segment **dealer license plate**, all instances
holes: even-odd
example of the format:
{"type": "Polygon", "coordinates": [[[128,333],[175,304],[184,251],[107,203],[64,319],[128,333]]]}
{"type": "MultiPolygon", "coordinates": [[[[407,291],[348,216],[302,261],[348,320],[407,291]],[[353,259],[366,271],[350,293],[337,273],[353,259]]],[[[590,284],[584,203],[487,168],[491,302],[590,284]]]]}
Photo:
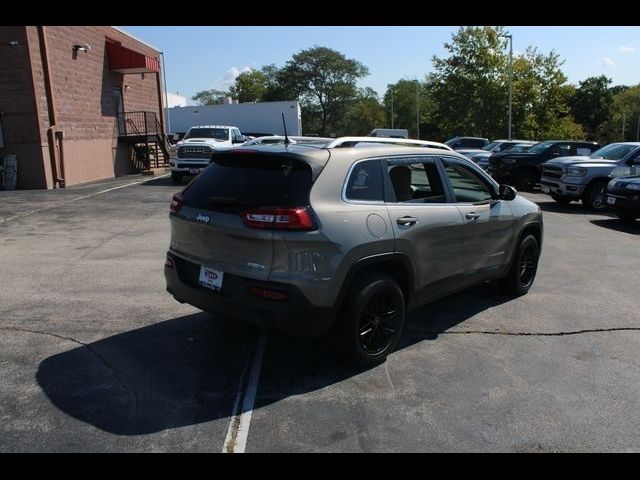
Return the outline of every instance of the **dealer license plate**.
{"type": "Polygon", "coordinates": [[[200,171],[200,169],[196,168],[190,168],[189,171],[190,174],[198,174],[200,171]]]}
{"type": "Polygon", "coordinates": [[[547,193],[551,192],[550,191],[550,187],[548,186],[544,186],[544,184],[541,188],[542,192],[547,193]]]}
{"type": "Polygon", "coordinates": [[[199,283],[203,286],[215,290],[220,290],[222,286],[223,276],[224,272],[210,268],[205,266],[201,266],[199,277],[199,283]]]}

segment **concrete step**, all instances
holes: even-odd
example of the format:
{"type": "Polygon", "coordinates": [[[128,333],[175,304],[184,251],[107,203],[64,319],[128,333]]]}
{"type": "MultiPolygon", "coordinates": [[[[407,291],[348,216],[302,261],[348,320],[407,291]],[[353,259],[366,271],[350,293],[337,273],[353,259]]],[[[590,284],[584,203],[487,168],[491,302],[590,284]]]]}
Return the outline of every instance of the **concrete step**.
{"type": "Polygon", "coordinates": [[[162,175],[170,172],[170,167],[166,166],[168,167],[149,168],[151,169],[144,170],[139,173],[144,174],[142,175],[157,176],[162,175]]]}

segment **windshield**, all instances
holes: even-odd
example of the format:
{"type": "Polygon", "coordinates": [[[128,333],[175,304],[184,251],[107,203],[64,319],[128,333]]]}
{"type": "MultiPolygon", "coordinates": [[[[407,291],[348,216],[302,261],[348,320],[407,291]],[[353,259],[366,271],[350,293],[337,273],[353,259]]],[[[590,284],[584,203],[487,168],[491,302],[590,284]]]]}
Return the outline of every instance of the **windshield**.
{"type": "Polygon", "coordinates": [[[627,156],[631,151],[632,151],[639,147],[637,145],[619,144],[611,144],[593,152],[590,156],[590,158],[602,158],[612,160],[619,160],[627,156]]]}
{"type": "Polygon", "coordinates": [[[553,142],[542,142],[535,145],[527,150],[527,153],[532,153],[536,154],[544,152],[544,151],[552,145],[553,145],[553,142]]]}
{"type": "Polygon", "coordinates": [[[513,152],[521,152],[528,151],[531,147],[531,145],[514,145],[504,150],[506,151],[513,152]]]}
{"type": "Polygon", "coordinates": [[[254,155],[249,150],[241,154],[216,156],[209,165],[184,192],[184,204],[189,207],[239,212],[248,206],[263,207],[281,207],[306,206],[309,202],[309,194],[312,183],[312,171],[307,163],[294,159],[268,155],[254,155]]]}
{"type": "Polygon", "coordinates": [[[229,130],[222,128],[191,128],[184,137],[183,139],[196,138],[210,138],[218,140],[228,140],[229,136],[229,130]]]}
{"type": "Polygon", "coordinates": [[[498,147],[504,142],[492,142],[481,148],[484,150],[489,151],[493,151],[495,147],[496,148],[498,147]]]}

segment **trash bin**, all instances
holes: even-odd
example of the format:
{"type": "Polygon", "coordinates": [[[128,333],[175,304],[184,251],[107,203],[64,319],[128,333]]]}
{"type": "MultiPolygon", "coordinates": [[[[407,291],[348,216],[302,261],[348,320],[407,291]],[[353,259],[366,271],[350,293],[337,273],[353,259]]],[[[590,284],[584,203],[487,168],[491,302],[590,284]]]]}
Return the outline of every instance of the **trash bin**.
{"type": "Polygon", "coordinates": [[[17,183],[17,155],[6,155],[4,159],[2,175],[2,180],[3,188],[7,190],[15,190],[17,183]]]}

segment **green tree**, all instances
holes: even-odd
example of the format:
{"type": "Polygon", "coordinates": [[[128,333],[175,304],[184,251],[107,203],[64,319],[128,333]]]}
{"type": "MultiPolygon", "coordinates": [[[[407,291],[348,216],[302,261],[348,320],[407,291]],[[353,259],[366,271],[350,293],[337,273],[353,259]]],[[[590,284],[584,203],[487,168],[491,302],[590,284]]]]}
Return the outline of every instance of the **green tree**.
{"type": "Polygon", "coordinates": [[[241,103],[261,101],[267,89],[268,78],[262,71],[253,69],[242,73],[236,77],[234,85],[229,90],[230,95],[241,103]]]}
{"type": "Polygon", "coordinates": [[[310,49],[299,51],[277,74],[277,83],[281,90],[295,95],[302,102],[303,116],[308,117],[312,124],[316,123],[318,132],[323,135],[331,134],[338,127],[350,104],[358,98],[357,80],[368,74],[368,69],[358,61],[346,57],[341,53],[326,47],[316,46],[310,49]]]}
{"type": "Polygon", "coordinates": [[[384,106],[387,117],[386,123],[383,126],[387,128],[391,128],[392,123],[394,128],[399,128],[408,129],[410,138],[418,138],[418,133],[416,129],[416,113],[419,113],[420,136],[423,138],[439,139],[439,135],[433,137],[434,130],[430,122],[430,113],[432,109],[433,102],[429,94],[430,89],[426,83],[415,80],[403,79],[394,84],[389,85],[383,99],[384,106]],[[392,109],[393,111],[393,122],[391,121],[392,109]]]}
{"type": "Polygon", "coordinates": [[[341,135],[368,135],[374,128],[379,128],[385,124],[386,116],[384,107],[380,104],[377,94],[373,89],[367,87],[359,91],[358,96],[347,109],[344,120],[337,133],[341,135]]]}
{"type": "Polygon", "coordinates": [[[229,96],[229,92],[213,89],[209,90],[204,90],[197,93],[192,97],[192,100],[197,101],[199,105],[215,105],[220,103],[219,100],[220,97],[229,96]]]}
{"type": "Polygon", "coordinates": [[[528,47],[523,55],[519,57],[520,69],[514,68],[514,95],[513,104],[517,106],[518,115],[513,114],[514,137],[536,140],[551,139],[581,139],[585,137],[581,127],[571,116],[568,103],[575,90],[571,85],[567,84],[567,78],[561,70],[562,62],[556,52],[552,51],[546,55],[539,52],[536,48],[528,47]]]}
{"type": "Polygon", "coordinates": [[[636,141],[638,134],[638,122],[640,122],[640,83],[638,85],[621,89],[614,95],[611,109],[611,113],[608,119],[599,126],[597,130],[598,138],[601,143],[607,143],[625,141],[636,141]]]}
{"type": "Polygon", "coordinates": [[[577,122],[582,125],[589,139],[594,139],[598,126],[607,120],[610,116],[613,103],[613,93],[609,86],[612,80],[603,75],[596,77],[590,77],[580,82],[578,87],[569,102],[573,116],[577,122]]]}
{"type": "Polygon", "coordinates": [[[247,102],[272,101],[277,101],[290,100],[296,98],[295,93],[286,89],[286,86],[280,85],[278,79],[279,70],[276,65],[272,64],[263,67],[259,70],[252,70],[244,72],[237,77],[235,83],[230,89],[230,93],[232,97],[242,103],[247,102]]]}
{"type": "MultiPolygon", "coordinates": [[[[509,60],[506,50],[507,40],[502,37],[504,30],[500,27],[461,27],[458,32],[452,35],[452,41],[444,45],[450,56],[444,58],[432,57],[434,70],[427,82],[433,104],[430,118],[444,138],[455,135],[474,135],[492,138],[505,138],[507,131],[509,60]]],[[[536,140],[554,137],[559,138],[583,138],[582,130],[572,117],[567,103],[574,89],[566,83],[567,79],[561,69],[563,63],[556,52],[552,51],[546,55],[539,52],[530,46],[524,53],[513,57],[513,90],[512,137],[536,140]]]]}
{"type": "Polygon", "coordinates": [[[450,55],[446,58],[432,57],[433,70],[431,81],[431,92],[434,103],[433,119],[445,136],[462,135],[474,135],[486,137],[504,136],[506,132],[506,120],[508,59],[504,52],[505,41],[500,37],[504,32],[501,27],[461,27],[444,46],[450,55]]]}

